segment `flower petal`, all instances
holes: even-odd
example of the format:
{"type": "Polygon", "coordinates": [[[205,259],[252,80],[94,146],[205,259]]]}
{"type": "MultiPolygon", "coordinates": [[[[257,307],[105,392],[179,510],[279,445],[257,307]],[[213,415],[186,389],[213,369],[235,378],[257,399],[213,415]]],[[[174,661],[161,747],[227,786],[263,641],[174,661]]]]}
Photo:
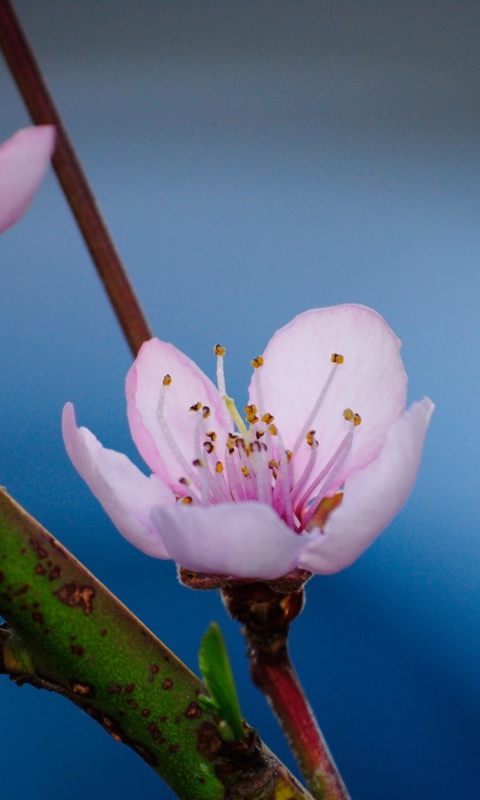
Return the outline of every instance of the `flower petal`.
{"type": "Polygon", "coordinates": [[[388,433],[385,445],[378,457],[364,469],[357,470],[346,480],[343,501],[331,514],[326,523],[321,536],[307,545],[300,559],[300,566],[317,574],[328,574],[336,572],[350,565],[373,541],[385,528],[406,502],[415,482],[427,430],[435,405],[427,398],[415,404],[393,425],[388,433]]]}
{"type": "Polygon", "coordinates": [[[221,574],[244,578],[274,579],[286,574],[297,565],[299,555],[305,544],[305,537],[296,535],[289,529],[269,506],[256,502],[243,502],[238,504],[221,504],[211,507],[189,506],[179,505],[174,509],[158,507],[154,509],[152,517],[160,532],[171,557],[182,566],[195,571],[221,574]]]}
{"type": "Polygon", "coordinates": [[[178,457],[158,417],[157,409],[164,377],[168,374],[172,379],[171,385],[165,387],[164,415],[176,445],[191,471],[193,460],[200,456],[195,443],[195,431],[198,415],[188,409],[198,402],[211,408],[211,415],[203,424],[205,429],[199,443],[200,450],[205,438],[205,430],[214,430],[217,434],[216,450],[223,454],[226,438],[226,433],[221,399],[216,387],[193,362],[171,344],[153,338],[142,346],[136,359],[127,376],[126,385],[128,418],[133,439],[148,466],[176,491],[183,493],[184,489],[178,480],[186,475],[185,463],[178,457]]]}
{"type": "MultiPolygon", "coordinates": [[[[309,427],[316,431],[319,448],[314,477],[332,456],[348,430],[348,424],[343,417],[344,410],[348,408],[361,415],[362,423],[356,428],[351,452],[332,489],[339,488],[352,471],[369,463],[378,453],[384,442],[387,430],[405,411],[407,380],[399,352],[401,343],[380,315],[371,309],[358,305],[340,305],[304,312],[275,334],[265,350],[261,378],[266,412],[273,414],[286,448],[293,450],[297,438],[325,384],[332,368],[331,355],[336,352],[344,356],[344,363],[335,367],[336,372],[322,405],[309,427]]],[[[311,450],[305,442],[298,447],[293,460],[295,481],[302,474],[311,450]]],[[[250,389],[251,402],[258,404],[255,382],[252,378],[250,389]]]]}
{"type": "Polygon", "coordinates": [[[67,403],[63,409],[62,428],[65,445],[71,461],[122,535],[135,546],[149,555],[164,559],[169,558],[160,534],[151,521],[151,508],[161,503],[167,505],[175,505],[175,497],[167,486],[156,476],[152,475],[148,478],[123,454],[104,448],[94,435],[84,427],[77,428],[74,409],[72,403],[67,403]]]}
{"type": "Polygon", "coordinates": [[[19,131],[0,147],[0,233],[4,231],[18,220],[27,209],[45,175],[55,145],[55,130],[53,126],[46,125],[27,128],[19,131]]]}

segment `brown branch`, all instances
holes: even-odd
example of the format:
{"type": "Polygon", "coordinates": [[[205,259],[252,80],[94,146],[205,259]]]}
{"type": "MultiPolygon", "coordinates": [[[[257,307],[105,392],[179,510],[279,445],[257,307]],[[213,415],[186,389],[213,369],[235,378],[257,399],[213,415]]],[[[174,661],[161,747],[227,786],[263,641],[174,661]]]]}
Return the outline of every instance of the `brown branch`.
{"type": "Polygon", "coordinates": [[[96,203],[95,199],[34,56],[9,0],[0,0],[0,46],[13,77],[35,124],[53,124],[57,132],[57,144],[53,162],[56,173],[81,232],[131,350],[135,356],[141,345],[153,336],[113,242],[96,203]]]}

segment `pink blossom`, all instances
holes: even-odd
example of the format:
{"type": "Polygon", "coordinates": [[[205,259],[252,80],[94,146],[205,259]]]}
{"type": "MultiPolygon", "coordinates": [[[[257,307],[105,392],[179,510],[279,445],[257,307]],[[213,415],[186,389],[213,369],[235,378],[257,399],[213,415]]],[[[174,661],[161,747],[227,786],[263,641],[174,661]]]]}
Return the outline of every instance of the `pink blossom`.
{"type": "Polygon", "coordinates": [[[359,305],[342,305],[303,313],[275,334],[262,356],[253,360],[254,371],[244,418],[225,391],[224,349],[217,344],[217,388],[190,359],[174,347],[155,338],[144,344],[126,379],[127,407],[132,437],[152,473],[148,478],[122,454],[104,448],[87,428],[77,428],[72,404],[66,404],[63,417],[64,438],[69,457],[122,534],[145,553],[161,558],[170,558],[189,570],[247,578],[275,579],[298,567],[324,575],[347,567],[363,552],[403,506],[415,482],[428,424],[434,407],[428,397],[406,410],[407,380],[399,353],[400,342],[377,312],[359,305]]]}
{"type": "Polygon", "coordinates": [[[19,131],[0,146],[0,234],[15,223],[26,211],[41,183],[45,175],[54,148],[55,138],[55,130],[53,126],[47,125],[26,128],[19,131]]]}

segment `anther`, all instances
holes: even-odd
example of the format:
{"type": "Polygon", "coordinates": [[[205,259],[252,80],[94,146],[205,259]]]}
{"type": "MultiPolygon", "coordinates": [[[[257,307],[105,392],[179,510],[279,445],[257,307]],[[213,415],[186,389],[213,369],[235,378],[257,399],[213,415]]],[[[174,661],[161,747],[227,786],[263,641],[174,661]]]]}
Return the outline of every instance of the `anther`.
{"type": "Polygon", "coordinates": [[[206,433],[206,436],[209,437],[212,441],[216,441],[217,437],[217,435],[214,431],[210,431],[206,433]]]}
{"type": "Polygon", "coordinates": [[[211,412],[209,407],[207,406],[203,406],[202,410],[203,418],[206,419],[210,416],[211,412]]]}
{"type": "Polygon", "coordinates": [[[205,467],[205,462],[201,459],[196,459],[192,462],[194,467],[205,467]]]}
{"type": "Polygon", "coordinates": [[[314,430],[310,430],[306,435],[306,440],[309,446],[312,447],[315,443],[315,435],[316,431],[314,430]]]}
{"type": "Polygon", "coordinates": [[[357,426],[361,424],[362,420],[360,415],[356,413],[353,417],[354,426],[357,426]]]}
{"type": "Polygon", "coordinates": [[[226,348],[219,344],[216,344],[214,348],[214,354],[221,357],[225,356],[226,352],[226,348]]]}
{"type": "Polygon", "coordinates": [[[202,406],[201,402],[197,402],[197,403],[191,406],[189,410],[194,412],[198,412],[201,408],[202,406]]]}
{"type": "Polygon", "coordinates": [[[334,352],[331,356],[331,362],[341,364],[345,363],[344,362],[344,356],[340,354],[334,352]]]}
{"type": "Polygon", "coordinates": [[[223,472],[224,468],[222,462],[219,461],[216,463],[215,470],[219,474],[223,472]]]}
{"type": "Polygon", "coordinates": [[[263,430],[257,430],[255,435],[256,435],[257,440],[264,436],[265,435],[265,431],[263,430]]]}
{"type": "Polygon", "coordinates": [[[253,369],[257,369],[262,366],[263,366],[264,362],[263,356],[260,355],[252,360],[251,365],[255,368],[253,369]]]}
{"type": "Polygon", "coordinates": [[[292,459],[294,454],[293,453],[291,450],[286,450],[287,459],[287,463],[290,463],[292,459]]]}
{"type": "Polygon", "coordinates": [[[274,420],[274,416],[269,413],[265,413],[262,417],[262,421],[268,425],[272,423],[274,420]]]}
{"type": "Polygon", "coordinates": [[[163,384],[164,386],[168,386],[172,383],[172,379],[170,375],[168,374],[166,374],[163,379],[163,384]]]}
{"type": "Polygon", "coordinates": [[[347,409],[344,410],[343,414],[344,418],[348,421],[352,421],[354,417],[354,414],[352,410],[347,408],[347,409]]]}
{"type": "Polygon", "coordinates": [[[278,469],[280,465],[279,464],[275,459],[271,459],[268,463],[268,467],[273,470],[274,469],[278,469]]]}
{"type": "Polygon", "coordinates": [[[189,486],[191,482],[188,478],[184,477],[181,477],[178,482],[186,486],[189,486]]]}
{"type": "Polygon", "coordinates": [[[186,505],[194,503],[192,497],[188,496],[186,496],[181,499],[181,502],[186,505]]]}
{"type": "Polygon", "coordinates": [[[277,429],[275,425],[273,424],[272,423],[269,427],[270,434],[274,437],[277,433],[277,429]]]}
{"type": "Polygon", "coordinates": [[[209,441],[205,441],[203,444],[204,449],[205,449],[208,454],[212,453],[215,449],[215,445],[211,442],[209,441]]]}
{"type": "Polygon", "coordinates": [[[249,477],[250,475],[248,468],[246,466],[242,466],[241,469],[242,472],[245,477],[249,477]]]}

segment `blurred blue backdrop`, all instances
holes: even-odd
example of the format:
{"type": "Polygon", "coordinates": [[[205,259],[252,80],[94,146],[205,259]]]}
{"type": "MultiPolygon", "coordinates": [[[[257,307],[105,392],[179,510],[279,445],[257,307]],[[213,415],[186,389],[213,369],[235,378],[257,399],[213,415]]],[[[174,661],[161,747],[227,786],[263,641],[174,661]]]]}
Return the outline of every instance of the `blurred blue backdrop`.
{"type": "MultiPolygon", "coordinates": [[[[480,449],[479,396],[479,58],[480,6],[475,2],[222,2],[111,0],[82,2],[18,0],[16,4],[156,334],[175,343],[214,377],[213,343],[226,344],[228,390],[242,401],[246,396],[250,358],[262,350],[274,331],[304,309],[344,302],[364,303],[379,310],[402,340],[411,401],[428,394],[437,404],[417,485],[407,507],[363,557],[344,573],[310,582],[307,607],[291,634],[294,661],[354,800],[458,797],[475,800],[480,796],[479,722],[480,708],[478,453],[480,449]]],[[[278,755],[292,767],[291,757],[266,704],[249,682],[240,630],[225,617],[217,594],[194,595],[177,584],[174,565],[149,559],[133,549],[116,532],[66,458],[59,430],[63,402],[74,400],[79,418],[107,445],[126,452],[140,464],[127,430],[123,386],[131,357],[52,174],[25,219],[0,240],[1,483],[80,558],[194,670],[199,640],[211,619],[219,620],[228,640],[244,713],[278,755]]],[[[70,799],[173,796],[145,764],[64,699],[1,680],[2,799],[50,800],[59,789],[70,799]]],[[[28,122],[4,65],[0,64],[0,140],[28,122]]]]}

